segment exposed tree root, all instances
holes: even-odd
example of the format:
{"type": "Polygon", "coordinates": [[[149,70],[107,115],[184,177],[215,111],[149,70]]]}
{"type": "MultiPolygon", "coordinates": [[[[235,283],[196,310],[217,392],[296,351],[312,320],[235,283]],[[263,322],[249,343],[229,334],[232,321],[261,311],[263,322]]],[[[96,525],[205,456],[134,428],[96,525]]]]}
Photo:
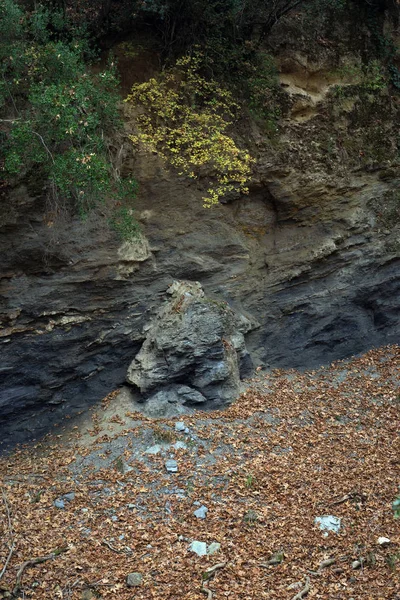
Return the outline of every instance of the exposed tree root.
{"type": "Polygon", "coordinates": [[[306,576],[306,580],[304,588],[297,593],[292,599],[293,600],[300,600],[304,597],[309,593],[311,587],[310,584],[310,578],[306,576]]]}
{"type": "Polygon", "coordinates": [[[227,562],[222,562],[224,563],[219,563],[207,569],[203,575],[203,579],[201,591],[205,594],[207,595],[207,600],[212,600],[213,598],[213,593],[208,587],[208,582],[215,574],[218,569],[221,569],[226,566],[227,562]]]}

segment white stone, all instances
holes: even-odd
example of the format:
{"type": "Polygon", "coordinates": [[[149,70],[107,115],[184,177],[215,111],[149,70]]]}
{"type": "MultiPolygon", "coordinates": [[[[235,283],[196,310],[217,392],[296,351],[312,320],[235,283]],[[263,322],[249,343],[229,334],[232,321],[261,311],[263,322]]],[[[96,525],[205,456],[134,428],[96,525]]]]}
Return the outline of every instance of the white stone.
{"type": "Polygon", "coordinates": [[[189,550],[195,553],[199,556],[205,556],[207,553],[207,547],[206,543],[194,540],[189,546],[189,550]]]}
{"type": "Polygon", "coordinates": [[[386,537],[379,537],[377,541],[379,545],[384,546],[389,545],[390,543],[390,539],[386,537]]]}
{"type": "Polygon", "coordinates": [[[330,531],[337,533],[340,531],[341,525],[341,518],[336,517],[332,515],[326,515],[315,518],[315,523],[318,524],[321,530],[330,531]]]}
{"type": "Polygon", "coordinates": [[[154,445],[145,450],[145,453],[148,454],[155,455],[161,452],[161,446],[159,445],[154,445]]]}
{"type": "Polygon", "coordinates": [[[176,450],[182,449],[186,449],[187,447],[185,443],[181,441],[177,441],[173,446],[176,450]]]}
{"type": "Polygon", "coordinates": [[[166,461],[165,466],[167,471],[171,473],[174,473],[178,471],[178,465],[176,461],[172,459],[170,459],[166,461]]]}

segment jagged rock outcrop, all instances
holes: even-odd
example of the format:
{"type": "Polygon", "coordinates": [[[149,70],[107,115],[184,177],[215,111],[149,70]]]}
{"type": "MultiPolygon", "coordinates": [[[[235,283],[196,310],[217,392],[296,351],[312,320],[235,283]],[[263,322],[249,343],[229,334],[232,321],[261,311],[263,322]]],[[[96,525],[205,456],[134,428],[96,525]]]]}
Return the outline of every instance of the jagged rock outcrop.
{"type": "Polygon", "coordinates": [[[207,402],[209,406],[216,407],[231,402],[239,395],[240,385],[240,376],[245,377],[251,374],[251,360],[245,345],[244,334],[254,328],[247,318],[237,316],[225,302],[219,302],[206,297],[200,283],[175,281],[167,291],[171,298],[162,306],[148,327],[145,340],[140,350],[128,368],[127,381],[137,387],[142,394],[151,395],[150,402],[170,403],[192,405],[207,402]]]}

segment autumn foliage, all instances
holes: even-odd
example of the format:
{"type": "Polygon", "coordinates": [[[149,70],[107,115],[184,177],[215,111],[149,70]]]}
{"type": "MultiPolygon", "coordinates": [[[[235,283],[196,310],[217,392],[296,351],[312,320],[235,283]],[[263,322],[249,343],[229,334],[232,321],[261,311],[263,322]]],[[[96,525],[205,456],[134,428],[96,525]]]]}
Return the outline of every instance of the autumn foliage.
{"type": "Polygon", "coordinates": [[[138,132],[130,137],[135,144],[140,142],[148,149],[156,152],[183,175],[196,179],[207,179],[208,185],[203,205],[210,207],[226,195],[235,192],[248,193],[247,183],[251,174],[252,159],[248,151],[240,149],[229,133],[229,129],[238,114],[238,106],[234,101],[231,93],[214,80],[205,78],[201,73],[202,56],[199,53],[177,60],[175,67],[167,70],[158,77],[134,86],[126,101],[136,106],[138,110],[137,122],[138,132]]]}

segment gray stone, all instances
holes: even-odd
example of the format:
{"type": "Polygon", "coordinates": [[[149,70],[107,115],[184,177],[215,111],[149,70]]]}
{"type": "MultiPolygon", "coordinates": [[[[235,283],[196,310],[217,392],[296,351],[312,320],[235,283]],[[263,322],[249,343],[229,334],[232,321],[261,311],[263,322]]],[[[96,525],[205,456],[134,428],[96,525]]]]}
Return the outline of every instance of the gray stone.
{"type": "Polygon", "coordinates": [[[337,533],[340,531],[341,525],[341,518],[336,517],[331,515],[326,515],[315,518],[315,523],[318,524],[321,530],[330,531],[337,533]]]}
{"type": "Polygon", "coordinates": [[[126,474],[132,471],[134,469],[124,460],[122,460],[121,463],[121,470],[122,474],[126,474]]]}
{"type": "Polygon", "coordinates": [[[62,499],[68,502],[69,502],[73,501],[75,497],[75,493],[74,492],[70,492],[65,494],[62,496],[62,499]]]}
{"type": "Polygon", "coordinates": [[[91,530],[92,532],[91,528],[83,528],[81,532],[81,535],[84,537],[89,537],[91,534],[91,530]]]}
{"type": "Polygon", "coordinates": [[[216,553],[220,550],[221,544],[216,542],[214,542],[210,544],[207,549],[207,553],[208,555],[212,555],[216,553]]]}
{"type": "Polygon", "coordinates": [[[173,386],[169,386],[164,389],[159,391],[151,396],[147,398],[146,402],[136,404],[135,408],[147,416],[154,418],[173,418],[182,415],[190,414],[194,411],[190,407],[184,406],[182,398],[177,393],[173,386]]]}
{"type": "Polygon", "coordinates": [[[207,547],[206,543],[194,540],[190,545],[189,548],[190,551],[195,553],[199,556],[205,556],[207,553],[207,547]]]}
{"type": "Polygon", "coordinates": [[[158,445],[154,445],[145,450],[145,452],[146,454],[155,455],[161,452],[162,449],[160,445],[156,444],[158,445]]]}
{"type": "Polygon", "coordinates": [[[208,509],[206,506],[202,505],[195,511],[194,510],[194,514],[197,518],[204,519],[205,519],[207,515],[208,509]]]}
{"type": "Polygon", "coordinates": [[[176,422],[175,425],[175,430],[179,432],[184,432],[186,428],[185,423],[181,421],[182,422],[176,422]]]}
{"type": "Polygon", "coordinates": [[[166,470],[171,473],[176,473],[178,470],[178,465],[176,461],[172,459],[170,459],[166,461],[165,466],[166,470]]]}
{"type": "MultiPolygon", "coordinates": [[[[161,415],[169,416],[168,404],[173,404],[177,407],[194,406],[208,402],[215,406],[223,405],[234,400],[240,393],[240,378],[239,369],[240,357],[247,353],[242,331],[249,327],[248,323],[233,312],[227,304],[208,299],[199,283],[176,281],[168,290],[171,297],[161,308],[152,321],[141,349],[128,369],[127,380],[139,388],[142,393],[154,392],[146,402],[154,405],[158,404],[161,415]],[[189,385],[177,385],[183,377],[189,385]]],[[[175,408],[178,415],[183,409],[175,408]]]]}
{"type": "Polygon", "coordinates": [[[134,573],[130,573],[127,577],[127,586],[130,587],[138,587],[142,585],[143,580],[143,576],[141,573],[137,572],[132,572],[134,573]]]}
{"type": "Polygon", "coordinates": [[[65,503],[63,499],[59,498],[54,501],[54,506],[59,509],[64,509],[65,507],[65,503]]]}
{"type": "Polygon", "coordinates": [[[182,449],[186,449],[187,447],[185,443],[181,441],[178,440],[173,446],[176,450],[182,449]]]}
{"type": "Polygon", "coordinates": [[[179,401],[184,404],[191,405],[196,405],[201,404],[208,401],[199,391],[194,389],[187,386],[179,386],[176,388],[176,392],[179,398],[179,401]]]}

